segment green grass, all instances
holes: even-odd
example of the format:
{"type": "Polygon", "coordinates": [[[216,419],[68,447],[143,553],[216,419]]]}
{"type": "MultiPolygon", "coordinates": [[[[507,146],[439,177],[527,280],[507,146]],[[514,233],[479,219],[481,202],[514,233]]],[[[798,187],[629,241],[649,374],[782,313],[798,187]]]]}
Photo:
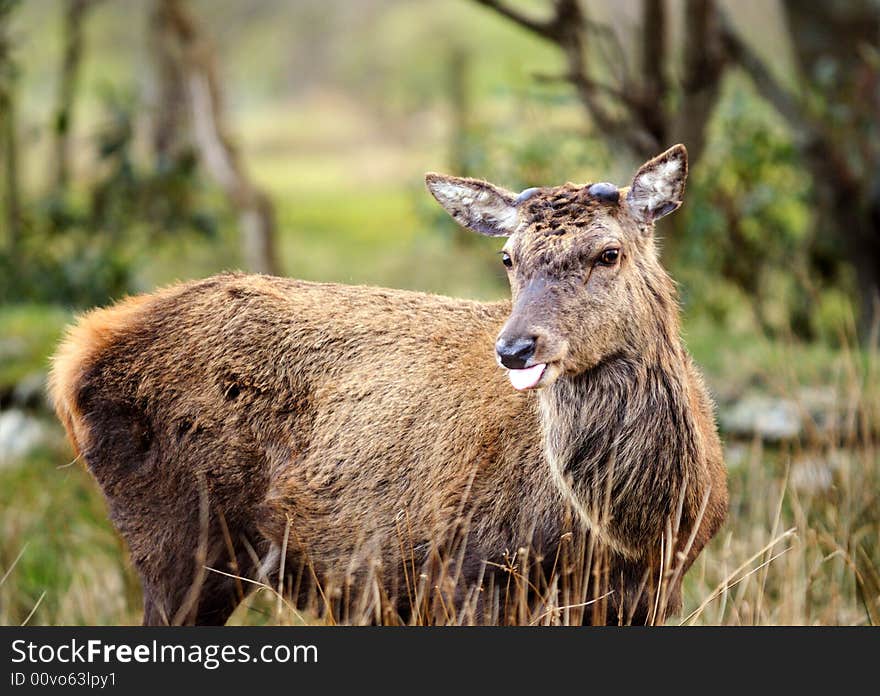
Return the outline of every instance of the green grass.
{"type": "Polygon", "coordinates": [[[32,613],[31,624],[111,624],[136,622],[139,602],[136,582],[124,559],[121,543],[111,526],[101,494],[82,466],[71,462],[73,456],[63,440],[60,427],[55,425],[47,444],[41,446],[21,461],[9,464],[0,470],[0,575],[9,574],[0,586],[0,625],[20,624],[32,613]]]}
{"type": "Polygon", "coordinates": [[[794,395],[802,389],[830,389],[842,400],[856,398],[876,416],[880,416],[880,365],[876,349],[851,344],[836,348],[825,343],[774,339],[763,336],[757,328],[735,329],[720,326],[701,318],[689,320],[685,317],[683,336],[688,349],[705,374],[716,395],[723,400],[732,400],[752,389],[781,397],[794,395]]]}
{"type": "Polygon", "coordinates": [[[71,315],[69,311],[56,307],[32,304],[0,306],[0,392],[9,391],[21,380],[32,375],[46,372],[48,365],[48,358],[57,343],[65,325],[69,322],[71,315]]]}
{"type": "Polygon", "coordinates": [[[452,237],[428,229],[427,221],[419,218],[414,195],[407,191],[376,192],[344,191],[335,194],[311,195],[300,201],[286,201],[279,215],[284,232],[281,248],[286,270],[292,276],[315,280],[387,286],[475,298],[497,298],[503,296],[505,282],[495,251],[501,246],[497,240],[484,240],[474,236],[472,243],[461,245],[452,237]]]}

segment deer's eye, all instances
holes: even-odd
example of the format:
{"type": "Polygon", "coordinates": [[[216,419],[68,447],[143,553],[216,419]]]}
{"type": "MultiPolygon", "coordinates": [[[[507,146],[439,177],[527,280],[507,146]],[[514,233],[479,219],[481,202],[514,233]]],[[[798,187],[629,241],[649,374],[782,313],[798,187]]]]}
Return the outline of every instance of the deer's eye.
{"type": "Polygon", "coordinates": [[[620,250],[616,248],[611,248],[602,252],[599,258],[599,263],[606,266],[612,266],[616,264],[619,258],[620,250]]]}
{"type": "Polygon", "coordinates": [[[509,269],[512,268],[513,263],[511,258],[509,254],[505,252],[502,252],[501,257],[502,262],[505,267],[509,269]]]}

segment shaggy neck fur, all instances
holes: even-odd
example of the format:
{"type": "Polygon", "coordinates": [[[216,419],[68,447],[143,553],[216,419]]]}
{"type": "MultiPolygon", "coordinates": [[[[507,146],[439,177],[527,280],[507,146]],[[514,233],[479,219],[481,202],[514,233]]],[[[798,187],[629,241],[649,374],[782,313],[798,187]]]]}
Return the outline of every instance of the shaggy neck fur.
{"type": "Polygon", "coordinates": [[[661,302],[656,302],[651,342],[635,350],[609,357],[592,369],[575,376],[563,376],[539,396],[545,451],[555,480],[592,534],[622,555],[633,559],[639,555],[636,551],[658,545],[668,523],[687,534],[703,495],[699,474],[705,455],[689,389],[688,357],[677,334],[677,315],[671,287],[666,288],[661,302]]]}

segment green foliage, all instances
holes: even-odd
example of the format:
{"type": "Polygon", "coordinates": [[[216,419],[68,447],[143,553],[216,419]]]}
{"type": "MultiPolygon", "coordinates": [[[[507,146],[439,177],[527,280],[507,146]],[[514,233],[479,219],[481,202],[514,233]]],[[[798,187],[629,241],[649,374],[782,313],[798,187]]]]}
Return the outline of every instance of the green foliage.
{"type": "Polygon", "coordinates": [[[0,250],[0,302],[36,301],[81,307],[103,304],[133,290],[137,265],[149,247],[163,238],[174,238],[193,233],[209,238],[215,236],[218,223],[210,203],[209,192],[203,188],[197,176],[195,156],[189,150],[150,167],[137,157],[134,120],[138,103],[128,94],[107,90],[104,95],[105,116],[92,141],[98,176],[72,193],[55,189],[31,206],[24,223],[25,235],[17,245],[0,250]]]}
{"type": "Polygon", "coordinates": [[[14,12],[22,0],[0,0],[0,93],[4,94],[10,90],[18,74],[17,66],[12,57],[12,43],[8,28],[14,12]]]}
{"type": "Polygon", "coordinates": [[[810,256],[811,186],[787,128],[777,115],[740,81],[732,78],[710,125],[707,148],[698,165],[692,168],[684,223],[676,231],[674,270],[683,283],[688,310],[705,314],[722,323],[736,320],[736,312],[749,311],[756,329],[775,336],[790,334],[809,338],[834,335],[845,304],[853,305],[842,289],[817,287],[812,277],[810,256]],[[826,291],[837,309],[817,314],[814,305],[823,303],[826,291]]]}
{"type": "Polygon", "coordinates": [[[107,116],[96,138],[99,161],[106,169],[105,176],[97,181],[92,192],[91,223],[117,237],[123,235],[133,222],[143,223],[149,241],[154,241],[156,236],[194,231],[209,237],[215,235],[217,223],[214,215],[204,208],[204,195],[197,177],[196,155],[190,148],[170,156],[158,157],[155,166],[149,169],[138,163],[134,153],[135,139],[134,117],[139,107],[135,99],[128,95],[120,95],[111,91],[105,97],[107,116]]]}
{"type": "Polygon", "coordinates": [[[0,306],[0,395],[7,393],[21,380],[31,375],[44,373],[48,366],[48,357],[57,344],[63,328],[70,320],[70,313],[58,307],[35,304],[20,304],[11,306],[0,306]]]}

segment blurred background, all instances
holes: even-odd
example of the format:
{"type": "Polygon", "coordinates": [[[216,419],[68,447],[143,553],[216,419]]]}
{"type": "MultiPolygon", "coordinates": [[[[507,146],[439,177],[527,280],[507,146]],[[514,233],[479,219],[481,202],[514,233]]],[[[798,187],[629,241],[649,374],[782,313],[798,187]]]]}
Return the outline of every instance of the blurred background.
{"type": "MultiPolygon", "coordinates": [[[[235,268],[327,281],[391,286],[483,299],[508,296],[496,241],[461,232],[427,194],[422,177],[430,169],[488,179],[510,189],[607,179],[626,186],[638,164],[678,141],[688,146],[692,168],[683,209],[659,224],[665,264],[679,283],[686,343],[708,375],[726,444],[733,496],[730,521],[687,578],[684,619],[700,623],[880,623],[880,388],[877,341],[880,262],[880,3],[876,0],[621,0],[611,3],[594,0],[0,0],[0,623],[129,623],[139,621],[139,588],[108,521],[101,496],[66,444],[44,398],[47,358],[75,312],[160,285],[235,268]]],[[[280,614],[257,594],[236,613],[233,623],[300,621],[280,614]]]]}

